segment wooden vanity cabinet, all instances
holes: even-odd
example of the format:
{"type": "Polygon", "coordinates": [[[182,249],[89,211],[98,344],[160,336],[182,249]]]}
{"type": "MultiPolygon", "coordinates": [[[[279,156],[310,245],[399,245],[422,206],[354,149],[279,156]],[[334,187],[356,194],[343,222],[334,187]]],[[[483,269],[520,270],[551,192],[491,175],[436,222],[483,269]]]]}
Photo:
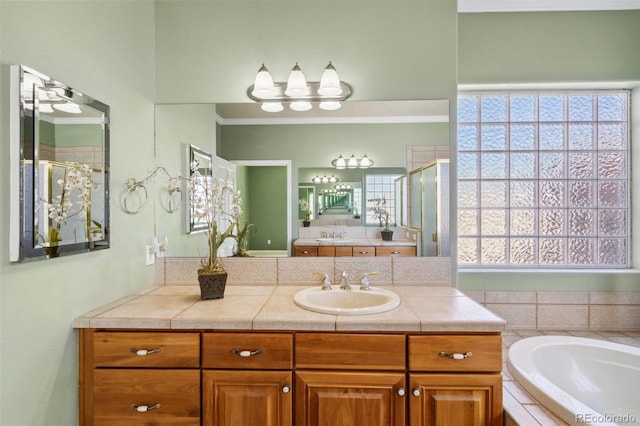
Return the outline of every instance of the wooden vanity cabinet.
{"type": "Polygon", "coordinates": [[[403,256],[416,256],[417,251],[415,246],[379,246],[375,248],[376,256],[393,256],[398,257],[403,256]]]}
{"type": "Polygon", "coordinates": [[[328,246],[322,245],[320,246],[294,246],[294,252],[296,257],[358,257],[381,256],[416,256],[416,246],[328,246]]]}
{"type": "Polygon", "coordinates": [[[183,425],[222,426],[226,425],[305,426],[331,425],[412,426],[453,425],[502,426],[502,344],[500,333],[461,334],[329,332],[176,331],[115,331],[80,329],[80,425],[183,425]]]}
{"type": "Polygon", "coordinates": [[[308,426],[330,425],[335,426],[361,425],[382,426],[405,425],[406,419],[405,375],[406,353],[405,335],[326,333],[296,333],[295,377],[296,401],[295,410],[296,424],[308,426]]]}
{"type": "Polygon", "coordinates": [[[196,332],[172,332],[98,331],[91,329],[81,329],[79,358],[80,364],[80,424],[84,426],[149,425],[200,425],[200,335],[196,332]]]}
{"type": "Polygon", "coordinates": [[[415,335],[408,337],[409,363],[409,382],[410,394],[409,401],[409,426],[463,425],[467,426],[501,426],[503,422],[502,391],[502,344],[500,334],[490,335],[415,335]]]}
{"type": "Polygon", "coordinates": [[[205,332],[202,336],[202,426],[236,425],[292,426],[293,404],[292,399],[293,337],[291,333],[211,333],[205,332]]]}

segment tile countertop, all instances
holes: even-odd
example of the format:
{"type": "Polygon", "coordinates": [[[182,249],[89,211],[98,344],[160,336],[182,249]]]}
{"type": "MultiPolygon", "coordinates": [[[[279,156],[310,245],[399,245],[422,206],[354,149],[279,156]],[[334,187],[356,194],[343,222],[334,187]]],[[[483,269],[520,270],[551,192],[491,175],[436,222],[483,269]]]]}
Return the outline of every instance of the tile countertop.
{"type": "Polygon", "coordinates": [[[331,240],[326,240],[320,241],[315,238],[299,238],[294,241],[294,246],[415,246],[417,245],[416,241],[408,239],[400,239],[388,241],[384,241],[381,239],[355,238],[346,238],[342,239],[338,238],[331,240]]]}
{"type": "Polygon", "coordinates": [[[361,331],[418,332],[500,332],[506,330],[506,321],[492,313],[454,288],[443,286],[403,286],[383,287],[399,293],[402,305],[391,311],[379,314],[351,316],[322,314],[305,310],[294,304],[293,295],[308,286],[261,286],[227,285],[224,298],[204,301],[200,300],[200,288],[196,285],[153,287],[90,311],[74,319],[73,328],[167,329],[270,330],[361,331]]]}

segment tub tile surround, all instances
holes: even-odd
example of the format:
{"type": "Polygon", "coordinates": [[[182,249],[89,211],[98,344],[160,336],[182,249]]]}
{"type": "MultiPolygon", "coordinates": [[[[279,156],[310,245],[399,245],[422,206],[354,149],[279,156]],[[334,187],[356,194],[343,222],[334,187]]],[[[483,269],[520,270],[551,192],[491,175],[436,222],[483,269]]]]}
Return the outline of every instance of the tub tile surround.
{"type": "Polygon", "coordinates": [[[640,330],[640,292],[545,292],[523,291],[462,291],[469,297],[487,308],[496,314],[506,319],[510,330],[528,330],[532,329],[547,330],[601,330],[636,331],[640,330]]]}
{"type": "Polygon", "coordinates": [[[604,330],[595,331],[583,330],[569,330],[560,328],[555,330],[545,330],[527,329],[503,331],[503,353],[505,358],[503,364],[503,404],[505,411],[505,426],[565,426],[569,425],[546,408],[538,403],[532,396],[515,382],[508,369],[506,362],[509,347],[514,343],[523,338],[539,335],[562,335],[582,337],[605,340],[632,346],[640,347],[640,331],[626,331],[604,330]]]}

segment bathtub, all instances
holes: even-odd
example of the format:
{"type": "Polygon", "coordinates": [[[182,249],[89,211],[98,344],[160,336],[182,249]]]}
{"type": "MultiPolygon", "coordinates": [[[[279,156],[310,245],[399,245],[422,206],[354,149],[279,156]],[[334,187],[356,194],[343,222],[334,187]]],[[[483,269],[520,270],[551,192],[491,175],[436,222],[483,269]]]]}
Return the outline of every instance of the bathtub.
{"type": "Polygon", "coordinates": [[[570,425],[640,425],[640,348],[599,340],[569,336],[535,336],[518,341],[509,348],[507,361],[509,371],[517,382],[544,406],[570,425]]]}

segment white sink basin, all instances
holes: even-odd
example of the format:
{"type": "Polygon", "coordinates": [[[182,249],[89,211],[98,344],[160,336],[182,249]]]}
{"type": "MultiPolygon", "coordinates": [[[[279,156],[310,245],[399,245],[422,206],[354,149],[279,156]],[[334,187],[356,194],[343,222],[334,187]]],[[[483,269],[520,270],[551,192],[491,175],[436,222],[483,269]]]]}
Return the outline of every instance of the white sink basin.
{"type": "Polygon", "coordinates": [[[348,242],[353,240],[349,238],[348,238],[317,238],[316,241],[321,242],[348,242]]]}
{"type": "Polygon", "coordinates": [[[400,297],[395,293],[381,288],[371,287],[369,291],[360,291],[356,285],[351,291],[340,290],[338,285],[333,285],[331,291],[321,289],[321,287],[316,287],[303,290],[295,294],[294,299],[294,303],[304,309],[321,313],[340,315],[362,315],[386,312],[396,308],[400,305],[400,297]]]}

